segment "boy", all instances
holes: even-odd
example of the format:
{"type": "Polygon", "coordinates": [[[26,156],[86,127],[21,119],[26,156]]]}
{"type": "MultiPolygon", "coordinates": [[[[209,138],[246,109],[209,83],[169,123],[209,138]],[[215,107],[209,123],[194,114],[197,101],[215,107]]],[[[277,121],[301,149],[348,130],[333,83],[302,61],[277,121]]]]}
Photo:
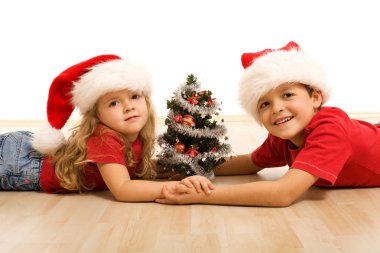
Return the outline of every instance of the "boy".
{"type": "Polygon", "coordinates": [[[322,69],[316,61],[302,51],[295,42],[290,42],[284,47],[276,50],[268,49],[255,53],[243,54],[242,61],[245,71],[240,80],[240,100],[242,105],[254,118],[268,130],[269,134],[264,143],[251,154],[241,155],[231,159],[215,170],[215,175],[232,175],[257,173],[264,168],[288,165],[290,169],[277,181],[261,181],[215,188],[211,194],[202,193],[199,189],[201,184],[197,176],[185,178],[177,189],[179,194],[170,193],[164,186],[163,193],[166,198],[155,200],[160,203],[175,204],[197,203],[256,206],[275,206],[280,207],[289,206],[313,185],[327,187],[371,187],[380,186],[380,125],[373,125],[363,121],[350,119],[341,109],[333,107],[321,107],[329,99],[329,89],[322,69]]]}

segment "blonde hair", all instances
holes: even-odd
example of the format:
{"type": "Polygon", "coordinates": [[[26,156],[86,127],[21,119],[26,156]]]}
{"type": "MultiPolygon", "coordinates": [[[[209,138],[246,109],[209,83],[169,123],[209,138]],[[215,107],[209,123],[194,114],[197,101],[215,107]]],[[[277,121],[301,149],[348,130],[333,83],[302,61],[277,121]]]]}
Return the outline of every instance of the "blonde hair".
{"type": "MultiPolygon", "coordinates": [[[[84,168],[90,161],[86,160],[87,154],[87,141],[94,133],[100,122],[99,118],[97,116],[97,106],[95,106],[85,113],[78,125],[71,130],[71,133],[65,144],[53,155],[53,163],[56,175],[60,182],[60,185],[67,190],[80,192],[90,190],[95,186],[87,184],[90,182],[86,182],[84,176],[84,168]]],[[[136,171],[136,176],[143,178],[154,178],[156,175],[151,159],[154,153],[155,135],[155,112],[151,100],[148,96],[145,96],[148,112],[148,119],[145,125],[140,132],[140,137],[142,141],[142,145],[141,162],[139,167],[136,171]]],[[[120,133],[120,137],[124,140],[125,150],[126,150],[125,159],[128,166],[132,166],[136,165],[136,161],[133,160],[133,156],[130,144],[124,136],[120,133]]]]}
{"type": "Polygon", "coordinates": [[[147,122],[140,132],[140,136],[143,144],[142,149],[140,171],[137,171],[136,174],[139,177],[144,178],[156,178],[156,172],[153,165],[152,159],[151,159],[154,153],[155,138],[156,136],[155,132],[156,126],[156,116],[155,111],[150,98],[148,96],[144,96],[146,101],[148,110],[148,117],[147,122]]]}

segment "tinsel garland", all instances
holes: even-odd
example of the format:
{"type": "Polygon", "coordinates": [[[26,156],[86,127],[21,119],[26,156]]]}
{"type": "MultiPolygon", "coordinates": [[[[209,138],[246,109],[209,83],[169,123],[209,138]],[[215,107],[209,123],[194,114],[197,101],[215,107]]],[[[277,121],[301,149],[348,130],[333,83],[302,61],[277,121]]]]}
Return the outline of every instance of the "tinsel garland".
{"type": "Polygon", "coordinates": [[[227,131],[225,126],[224,125],[220,125],[216,126],[212,129],[208,127],[206,127],[203,129],[198,129],[191,127],[185,126],[175,121],[174,116],[175,116],[173,112],[169,112],[168,116],[168,120],[171,122],[168,125],[177,132],[182,133],[180,134],[187,135],[193,137],[199,137],[197,138],[204,137],[213,137],[217,138],[220,136],[224,135],[227,131]]]}
{"type": "Polygon", "coordinates": [[[199,89],[200,85],[201,84],[195,83],[197,84],[186,85],[186,84],[178,88],[174,93],[174,95],[173,99],[177,104],[191,113],[196,113],[204,116],[207,115],[211,115],[213,114],[218,115],[217,109],[218,111],[219,109],[219,103],[215,101],[209,106],[205,107],[201,107],[197,105],[190,104],[185,98],[184,100],[181,90],[187,91],[191,91],[190,92],[194,90],[199,89]]]}

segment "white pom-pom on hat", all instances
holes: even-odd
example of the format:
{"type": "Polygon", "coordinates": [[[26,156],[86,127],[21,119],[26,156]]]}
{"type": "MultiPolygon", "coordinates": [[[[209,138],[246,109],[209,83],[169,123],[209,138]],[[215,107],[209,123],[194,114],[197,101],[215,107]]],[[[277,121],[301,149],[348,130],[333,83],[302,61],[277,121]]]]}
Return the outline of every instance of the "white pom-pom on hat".
{"type": "Polygon", "coordinates": [[[53,154],[63,145],[65,141],[65,137],[62,132],[63,131],[53,128],[50,124],[46,124],[41,127],[35,132],[33,134],[33,141],[32,143],[34,148],[41,153],[46,154],[53,154]]]}

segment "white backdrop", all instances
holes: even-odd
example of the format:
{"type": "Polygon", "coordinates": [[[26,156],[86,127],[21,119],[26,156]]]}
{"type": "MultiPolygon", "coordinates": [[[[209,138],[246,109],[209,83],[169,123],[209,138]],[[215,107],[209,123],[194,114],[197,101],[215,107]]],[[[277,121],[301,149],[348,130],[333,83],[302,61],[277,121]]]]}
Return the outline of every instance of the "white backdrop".
{"type": "Polygon", "coordinates": [[[239,59],[243,52],[253,52],[268,48],[280,48],[292,39],[323,64],[333,89],[332,98],[328,104],[341,107],[349,112],[380,112],[380,89],[379,78],[380,40],[379,32],[380,16],[374,0],[351,1],[265,0],[230,0],[185,0],[134,1],[96,0],[13,0],[0,2],[0,66],[1,80],[0,119],[45,119],[46,102],[49,86],[54,77],[71,65],[96,55],[109,53],[144,61],[152,73],[155,89],[153,100],[160,116],[167,115],[166,101],[179,84],[185,81],[187,74],[192,73],[198,77],[203,89],[210,89],[222,104],[222,115],[244,114],[239,105],[237,83],[243,70],[239,59]]]}

